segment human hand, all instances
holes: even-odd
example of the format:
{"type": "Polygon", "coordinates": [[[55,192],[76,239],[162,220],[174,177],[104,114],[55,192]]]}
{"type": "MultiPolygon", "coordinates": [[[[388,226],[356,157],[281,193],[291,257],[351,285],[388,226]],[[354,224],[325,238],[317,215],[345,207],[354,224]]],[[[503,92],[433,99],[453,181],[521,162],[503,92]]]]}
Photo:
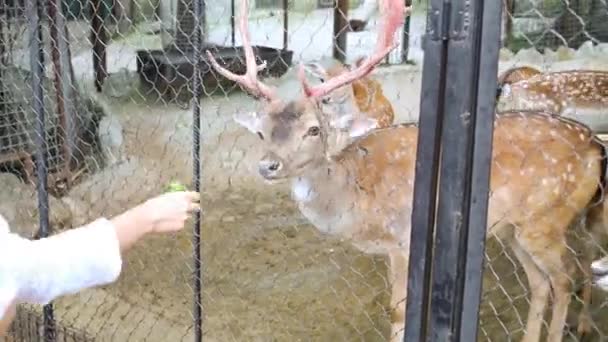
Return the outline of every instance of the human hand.
{"type": "Polygon", "coordinates": [[[184,191],[177,191],[163,194],[148,200],[136,208],[140,216],[144,221],[150,232],[157,233],[172,232],[180,230],[184,227],[185,222],[193,212],[200,210],[200,196],[198,192],[184,191]]]}

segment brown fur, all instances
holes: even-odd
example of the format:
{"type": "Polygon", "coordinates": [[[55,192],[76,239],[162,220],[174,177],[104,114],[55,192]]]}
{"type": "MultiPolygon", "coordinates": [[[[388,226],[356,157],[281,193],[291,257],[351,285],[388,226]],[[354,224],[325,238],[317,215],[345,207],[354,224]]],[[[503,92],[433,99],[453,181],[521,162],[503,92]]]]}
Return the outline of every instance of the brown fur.
{"type": "MultiPolygon", "coordinates": [[[[553,312],[548,341],[561,341],[570,299],[573,266],[566,241],[569,226],[580,215],[584,215],[596,193],[602,179],[604,150],[588,128],[573,121],[537,112],[510,112],[496,118],[492,157],[491,190],[488,215],[488,236],[499,237],[509,244],[526,272],[531,292],[530,305],[524,342],[539,341],[543,315],[550,290],[554,293],[553,312]]],[[[301,211],[320,231],[347,239],[364,252],[385,254],[389,257],[393,315],[392,341],[401,341],[405,306],[407,273],[410,232],[409,222],[412,208],[416,144],[418,131],[416,125],[400,125],[371,131],[348,146],[340,153],[329,160],[323,157],[321,137],[305,136],[310,126],[323,125],[319,120],[322,116],[315,104],[304,101],[295,106],[302,111],[289,140],[279,144],[267,143],[264,161],[279,162],[283,167],[272,176],[273,181],[293,179],[292,191],[301,211]]],[[[269,114],[261,116],[254,126],[263,131],[272,130],[282,115],[269,114]]]]}
{"type": "Polygon", "coordinates": [[[508,91],[503,87],[501,99],[501,109],[506,110],[541,110],[560,115],[576,115],[583,116],[587,114],[604,113],[608,104],[608,72],[600,71],[579,70],[575,71],[564,71],[539,74],[511,84],[508,91]]]}
{"type": "Polygon", "coordinates": [[[501,74],[498,78],[498,83],[499,87],[508,84],[512,84],[520,81],[525,80],[542,73],[541,71],[535,68],[527,66],[521,67],[515,67],[507,70],[501,74]]]}
{"type": "MultiPolygon", "coordinates": [[[[370,76],[366,76],[351,83],[350,86],[335,90],[332,94],[333,97],[340,97],[339,91],[349,91],[353,98],[357,108],[360,113],[364,113],[366,116],[377,120],[378,124],[377,128],[384,128],[392,125],[395,117],[392,105],[383,93],[382,84],[370,76]]],[[[348,71],[348,68],[342,64],[337,64],[326,70],[318,70],[317,72],[325,79],[330,79],[338,76],[348,71]]],[[[361,64],[360,59],[356,64],[361,64]]]]}

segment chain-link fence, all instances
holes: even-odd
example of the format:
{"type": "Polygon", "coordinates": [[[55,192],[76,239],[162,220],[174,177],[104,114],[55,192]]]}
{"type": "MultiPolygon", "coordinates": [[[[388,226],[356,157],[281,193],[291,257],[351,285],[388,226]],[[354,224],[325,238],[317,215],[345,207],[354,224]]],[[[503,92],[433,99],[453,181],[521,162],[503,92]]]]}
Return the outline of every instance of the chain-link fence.
{"type": "MultiPolygon", "coordinates": [[[[150,237],[127,254],[119,282],[56,300],[53,305],[59,340],[89,341],[191,341],[197,333],[196,312],[192,308],[198,283],[193,282],[195,251],[202,253],[202,335],[212,341],[334,341],[385,341],[391,332],[392,277],[386,256],[364,253],[347,240],[329,234],[304,210],[299,210],[289,182],[269,184],[259,176],[258,163],[267,151],[258,134],[251,134],[233,121],[234,115],[260,109],[262,104],[212,68],[204,51],[209,50],[221,65],[240,75],[246,70],[242,37],[239,32],[240,1],[218,0],[48,0],[38,2],[43,56],[32,54],[31,16],[27,16],[26,1],[13,0],[0,3],[0,212],[10,221],[12,229],[27,237],[36,237],[41,213],[37,207],[36,126],[40,113],[36,111],[37,96],[32,87],[32,62],[43,61],[42,89],[47,153],[50,225],[52,233],[78,226],[101,216],[112,216],[160,192],[173,180],[193,186],[193,154],[197,156],[196,137],[200,138],[200,183],[203,199],[200,247],[189,228],[170,238],[150,237]],[[200,75],[200,107],[193,109],[193,75],[200,75]],[[197,41],[197,21],[202,29],[201,41],[197,41]],[[200,131],[194,123],[200,109],[200,131]]],[[[248,27],[257,60],[268,65],[259,75],[285,101],[301,97],[302,88],[297,76],[299,62],[306,64],[309,79],[321,84],[345,71],[333,57],[345,56],[344,62],[354,67],[358,58],[373,53],[381,17],[373,14],[362,30],[348,28],[348,20],[358,14],[365,1],[249,1],[248,27]]],[[[541,72],[581,69],[597,70],[589,84],[598,96],[582,111],[570,115],[601,133],[608,126],[602,111],[608,104],[608,47],[607,9],[605,0],[535,1],[507,0],[503,24],[505,37],[499,67],[501,73],[515,66],[530,66],[541,72]]],[[[416,1],[405,32],[400,28],[395,36],[408,44],[392,51],[384,64],[366,79],[336,90],[328,101],[353,101],[358,111],[383,118],[385,124],[418,121],[421,92],[423,47],[428,3],[416,1]]],[[[519,339],[525,329],[532,290],[509,241],[492,236],[488,241],[478,339],[492,341],[519,339]]],[[[537,131],[565,133],[564,124],[551,122],[556,132],[523,115],[531,124],[502,130],[504,143],[537,158],[567,158],[563,173],[580,163],[572,151],[554,150],[537,131]]],[[[501,88],[499,109],[556,109],[542,101],[558,93],[561,114],[572,114],[566,109],[580,104],[569,87],[544,90],[536,97],[524,97],[525,82],[501,88]]],[[[16,340],[36,340],[44,327],[41,309],[25,307],[19,311],[10,336],[16,340]]],[[[593,340],[608,335],[604,294],[594,289],[589,334],[593,340]]],[[[545,181],[525,159],[513,158],[491,166],[511,171],[500,176],[513,183],[520,174],[531,181],[545,181]],[[509,160],[523,162],[521,172],[509,160]]],[[[569,323],[575,332],[583,294],[579,293],[571,303],[569,323]]],[[[533,192],[524,205],[532,207],[546,199],[533,192]]],[[[566,196],[568,190],[557,186],[545,196],[566,196]]],[[[583,241],[583,229],[571,228],[574,242],[583,241]]],[[[373,180],[365,179],[357,188],[362,191],[373,180]]],[[[414,184],[411,174],[403,189],[414,184]]],[[[502,196],[496,186],[490,196],[502,196]]]]}

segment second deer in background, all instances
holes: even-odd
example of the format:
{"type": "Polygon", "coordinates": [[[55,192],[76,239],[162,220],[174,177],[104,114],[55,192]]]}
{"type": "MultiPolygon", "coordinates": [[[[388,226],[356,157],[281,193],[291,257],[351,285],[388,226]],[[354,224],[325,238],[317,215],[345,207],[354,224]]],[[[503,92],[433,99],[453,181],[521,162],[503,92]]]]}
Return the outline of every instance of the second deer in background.
{"type": "Polygon", "coordinates": [[[569,117],[586,124],[596,131],[607,131],[608,127],[604,124],[608,106],[608,72],[591,70],[575,70],[541,73],[536,69],[526,67],[517,69],[511,73],[505,72],[505,76],[499,86],[499,96],[497,107],[500,111],[523,110],[538,110],[569,117]]]}

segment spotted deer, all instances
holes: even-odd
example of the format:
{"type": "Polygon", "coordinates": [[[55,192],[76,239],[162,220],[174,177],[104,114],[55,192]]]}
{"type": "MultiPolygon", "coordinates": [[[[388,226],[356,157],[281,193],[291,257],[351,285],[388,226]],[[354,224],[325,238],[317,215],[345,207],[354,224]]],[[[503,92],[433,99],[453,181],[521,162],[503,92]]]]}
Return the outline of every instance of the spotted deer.
{"type": "Polygon", "coordinates": [[[509,68],[498,76],[497,99],[498,100],[502,94],[502,90],[505,85],[510,85],[517,82],[524,80],[542,73],[541,71],[535,68],[528,66],[522,66],[518,67],[509,68]]]}
{"type": "MultiPolygon", "coordinates": [[[[247,29],[247,0],[242,3],[239,25],[247,61],[247,72],[243,75],[236,75],[223,68],[208,54],[210,63],[217,72],[264,99],[266,105],[261,111],[235,114],[233,120],[260,138],[265,153],[258,163],[258,174],[269,183],[291,181],[291,193],[302,214],[321,232],[346,239],[364,253],[387,255],[389,263],[389,277],[391,285],[391,341],[403,341],[412,209],[418,130],[416,124],[404,124],[378,129],[376,120],[345,113],[334,121],[324,114],[320,103],[325,95],[366,75],[393,49],[393,34],[403,21],[403,0],[387,0],[382,3],[383,29],[379,34],[377,49],[357,67],[313,87],[307,81],[304,67],[300,65],[299,76],[304,95],[293,101],[284,101],[276,96],[276,90],[260,81],[255,74],[265,66],[256,64],[247,29]],[[341,134],[354,140],[335,155],[328,155],[329,142],[341,134]]],[[[587,127],[571,120],[541,112],[509,112],[496,118],[494,131],[488,216],[488,236],[496,236],[509,243],[525,271],[531,291],[530,305],[523,342],[535,342],[540,340],[543,317],[550,291],[555,295],[548,335],[550,341],[561,341],[570,299],[572,264],[566,239],[570,223],[580,215],[585,215],[597,195],[604,172],[604,149],[587,127]]]]}
{"type": "MultiPolygon", "coordinates": [[[[378,128],[383,128],[391,126],[394,122],[394,113],[393,106],[384,94],[381,83],[369,76],[365,76],[343,87],[336,89],[322,99],[323,111],[328,116],[340,116],[344,113],[355,113],[375,119],[378,124],[378,128]]],[[[310,63],[305,66],[308,73],[317,78],[322,82],[336,77],[349,71],[352,67],[339,63],[327,69],[318,63],[310,63]]],[[[358,67],[365,61],[363,56],[355,62],[353,67],[358,67]]]]}
{"type": "Polygon", "coordinates": [[[499,106],[501,110],[523,110],[527,109],[548,111],[555,114],[567,116],[586,123],[590,121],[593,116],[601,116],[606,113],[608,105],[608,72],[602,71],[580,70],[562,71],[537,74],[517,82],[506,84],[502,87],[499,106]]]}

